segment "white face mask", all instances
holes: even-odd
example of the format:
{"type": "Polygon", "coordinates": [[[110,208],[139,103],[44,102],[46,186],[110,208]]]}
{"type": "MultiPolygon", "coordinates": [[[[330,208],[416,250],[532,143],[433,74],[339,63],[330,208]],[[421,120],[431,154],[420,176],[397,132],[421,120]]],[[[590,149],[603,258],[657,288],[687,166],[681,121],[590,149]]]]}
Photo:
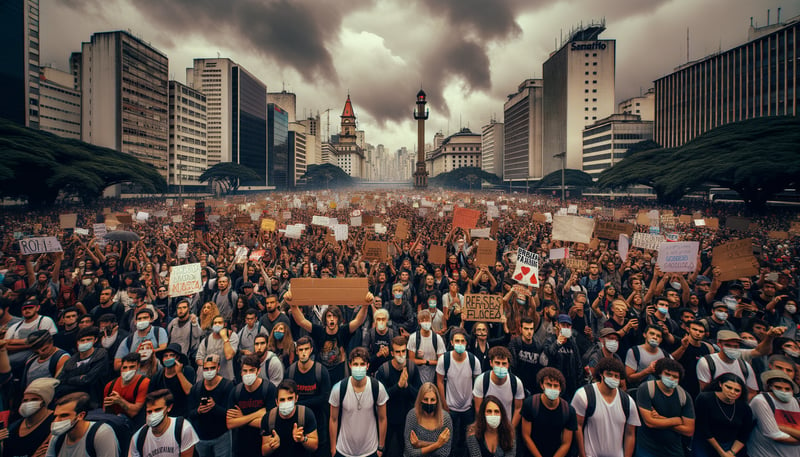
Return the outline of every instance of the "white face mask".
{"type": "Polygon", "coordinates": [[[249,374],[242,375],[242,381],[246,386],[250,386],[254,384],[257,379],[257,373],[247,373],[249,374]]]}
{"type": "Polygon", "coordinates": [[[502,417],[499,415],[494,415],[490,416],[486,416],[486,422],[489,427],[493,429],[497,429],[499,426],[501,422],[502,417]]]}
{"type": "Polygon", "coordinates": [[[565,337],[566,338],[571,338],[572,334],[572,329],[570,328],[561,328],[560,331],[561,336],[565,337]]]}
{"type": "Polygon", "coordinates": [[[93,281],[92,279],[82,279],[81,283],[82,283],[83,286],[87,287],[91,285],[93,281]]]}
{"type": "Polygon", "coordinates": [[[619,347],[619,342],[615,340],[608,340],[606,341],[605,342],[605,346],[608,351],[612,353],[616,353],[619,347]]]}
{"type": "Polygon", "coordinates": [[[284,416],[289,416],[292,412],[295,406],[295,402],[293,401],[287,401],[280,403],[278,407],[280,414],[284,416]]]}
{"type": "Polygon", "coordinates": [[[429,331],[431,328],[431,323],[429,322],[421,322],[420,324],[421,328],[427,331],[429,331]]]}
{"type": "Polygon", "coordinates": [[[150,321],[144,320],[146,321],[137,321],[136,323],[136,327],[139,331],[147,329],[150,325],[150,321]]]}
{"type": "Polygon", "coordinates": [[[394,357],[394,358],[398,365],[402,365],[405,366],[407,360],[406,356],[398,356],[400,355],[394,357]]]}
{"type": "Polygon", "coordinates": [[[163,410],[149,414],[148,414],[146,419],[147,423],[150,428],[154,428],[158,426],[164,419],[166,414],[166,410],[163,410]]]}
{"type": "Polygon", "coordinates": [[[74,427],[75,423],[69,420],[64,420],[60,421],[55,421],[51,423],[51,433],[55,436],[60,436],[66,433],[74,427]]]}
{"type": "Polygon", "coordinates": [[[380,322],[376,324],[376,329],[381,332],[386,330],[387,328],[387,324],[382,322],[380,322]]]}
{"type": "Polygon", "coordinates": [[[21,404],[19,408],[19,412],[22,417],[27,418],[33,415],[37,412],[42,408],[42,401],[28,401],[21,404]]]}
{"type": "Polygon", "coordinates": [[[122,379],[124,383],[127,383],[131,381],[135,375],[136,374],[136,370],[127,370],[129,371],[124,371],[120,374],[122,379]]]}
{"type": "Polygon", "coordinates": [[[213,380],[216,376],[217,372],[217,370],[207,370],[203,372],[203,378],[208,381],[209,381],[213,380]]]}

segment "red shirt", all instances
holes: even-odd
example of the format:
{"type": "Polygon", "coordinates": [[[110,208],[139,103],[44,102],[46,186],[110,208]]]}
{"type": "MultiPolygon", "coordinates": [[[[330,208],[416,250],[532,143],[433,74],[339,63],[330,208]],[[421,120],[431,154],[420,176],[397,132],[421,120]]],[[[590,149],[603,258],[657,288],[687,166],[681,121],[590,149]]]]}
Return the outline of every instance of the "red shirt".
{"type": "MultiPolygon", "coordinates": [[[[112,391],[117,393],[126,401],[133,404],[144,403],[148,392],[150,379],[137,374],[128,385],[123,386],[121,376],[107,384],[104,390],[104,397],[108,397],[112,391]]],[[[121,407],[116,405],[105,408],[107,413],[116,414],[121,414],[125,413],[121,407]]]]}

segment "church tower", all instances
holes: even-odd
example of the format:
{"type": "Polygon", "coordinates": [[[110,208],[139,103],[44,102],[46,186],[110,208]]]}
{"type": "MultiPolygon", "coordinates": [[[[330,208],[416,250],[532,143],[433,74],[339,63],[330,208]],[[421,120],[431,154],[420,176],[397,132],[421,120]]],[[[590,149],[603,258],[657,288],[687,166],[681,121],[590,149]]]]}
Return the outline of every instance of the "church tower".
{"type": "Polygon", "coordinates": [[[341,129],[339,143],[356,143],[356,120],[349,93],[348,94],[341,117],[341,129]]]}

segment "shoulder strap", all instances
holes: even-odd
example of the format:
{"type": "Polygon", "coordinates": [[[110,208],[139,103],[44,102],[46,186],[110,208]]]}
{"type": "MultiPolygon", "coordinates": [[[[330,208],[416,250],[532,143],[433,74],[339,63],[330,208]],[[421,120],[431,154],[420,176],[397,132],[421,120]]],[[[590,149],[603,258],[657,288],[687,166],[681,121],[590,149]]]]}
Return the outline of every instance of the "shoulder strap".
{"type": "Polygon", "coordinates": [[[640,352],[640,348],[638,345],[634,345],[632,349],[634,358],[637,366],[635,371],[639,371],[640,357],[641,357],[640,352]]]}
{"type": "Polygon", "coordinates": [[[745,383],[746,382],[749,375],[749,369],[746,362],[740,358],[741,359],[737,359],[741,370],[743,374],[744,378],[745,383]]]}
{"type": "Polygon", "coordinates": [[[306,408],[305,406],[301,405],[297,405],[297,423],[298,427],[304,427],[306,408]]]}
{"type": "Polygon", "coordinates": [[[443,357],[443,368],[444,372],[443,377],[443,382],[446,393],[446,387],[448,379],[448,372],[450,367],[451,361],[451,351],[446,351],[443,357]]]}
{"type": "Polygon", "coordinates": [[[516,376],[510,373],[507,376],[511,378],[510,379],[512,393],[511,412],[511,416],[513,417],[515,406],[516,396],[518,385],[516,376]]]}
{"type": "Polygon", "coordinates": [[[560,408],[562,415],[562,426],[566,425],[569,419],[569,409],[570,405],[567,402],[567,401],[562,398],[560,398],[560,408]]]}
{"type": "Polygon", "coordinates": [[[56,457],[59,455],[64,443],[66,438],[66,434],[62,434],[62,435],[57,436],[55,441],[54,443],[55,449],[55,453],[56,457]]]}
{"type": "Polygon", "coordinates": [[[48,367],[50,375],[55,378],[57,367],[58,361],[67,353],[59,348],[50,358],[48,367]]]}
{"type": "Polygon", "coordinates": [[[680,386],[677,386],[676,390],[677,390],[678,395],[681,408],[682,408],[686,405],[687,399],[687,394],[685,390],[680,386]]]}
{"type": "Polygon", "coordinates": [[[438,337],[439,335],[432,331],[431,332],[432,343],[433,345],[434,351],[437,355],[438,353],[438,337]]]}
{"type": "Polygon", "coordinates": [[[392,362],[385,362],[381,367],[381,371],[384,378],[387,382],[389,382],[390,376],[390,369],[389,364],[392,362]]]}
{"type": "Polygon", "coordinates": [[[762,394],[773,413],[774,413],[776,409],[774,401],[772,399],[768,393],[764,392],[762,394]]]}
{"type": "Polygon", "coordinates": [[[587,405],[584,418],[584,427],[585,427],[589,418],[594,414],[596,406],[596,400],[597,402],[594,386],[593,384],[589,384],[584,388],[586,395],[587,401],[587,405]]]}
{"type": "Polygon", "coordinates": [[[618,387],[617,392],[620,397],[621,404],[625,417],[625,422],[627,423],[630,413],[630,403],[631,399],[629,395],[620,388],[618,387]]]}
{"type": "Polygon", "coordinates": [[[40,330],[41,326],[41,322],[42,322],[44,316],[40,316],[37,321],[37,330],[40,330]]]}
{"type": "Polygon", "coordinates": [[[490,385],[491,380],[490,376],[490,372],[485,372],[484,375],[482,382],[482,389],[483,397],[484,399],[487,395],[490,385]]]}
{"type": "Polygon", "coordinates": [[[180,416],[175,419],[174,437],[177,444],[178,452],[179,453],[181,452],[182,440],[182,433],[184,422],[184,417],[180,416]]]}
{"type": "Polygon", "coordinates": [[[341,430],[343,411],[343,405],[347,390],[347,385],[349,382],[350,377],[346,377],[339,382],[339,400],[338,417],[338,421],[337,425],[341,430]]]}
{"type": "Polygon", "coordinates": [[[471,376],[473,372],[474,374],[474,370],[477,363],[477,357],[470,352],[467,352],[468,357],[470,365],[471,372],[471,376]]]}
{"type": "Polygon", "coordinates": [[[706,361],[708,366],[709,372],[709,383],[713,382],[715,378],[715,375],[716,367],[711,354],[710,354],[703,357],[706,361]]]}
{"type": "Polygon", "coordinates": [[[132,333],[126,337],[126,345],[128,352],[130,352],[132,348],[132,345],[134,333],[132,333]]]}
{"type": "Polygon", "coordinates": [[[372,377],[371,376],[370,383],[372,392],[373,402],[373,412],[375,420],[376,428],[377,433],[378,431],[378,436],[380,436],[380,430],[378,409],[378,405],[379,389],[380,385],[378,380],[372,377]]]}
{"type": "Polygon", "coordinates": [[[416,348],[415,351],[418,352],[420,348],[421,342],[421,330],[417,330],[416,334],[415,335],[416,339],[415,337],[416,348]]]}
{"type": "Polygon", "coordinates": [[[317,382],[321,381],[322,375],[322,365],[318,362],[314,361],[315,379],[316,383],[317,382]]]}
{"type": "Polygon", "coordinates": [[[287,371],[287,375],[286,378],[294,380],[294,377],[296,373],[297,367],[297,363],[295,362],[290,365],[287,371]]]}
{"type": "MultiPolygon", "coordinates": [[[[239,383],[235,388],[235,396],[237,399],[241,396],[243,388],[243,383],[239,383]]],[[[263,387],[263,382],[262,385],[263,387]]]]}
{"type": "Polygon", "coordinates": [[[97,421],[88,429],[86,440],[86,447],[87,453],[89,457],[97,457],[97,453],[95,445],[95,438],[98,430],[104,423],[97,421]]]}
{"type": "Polygon", "coordinates": [[[135,386],[134,390],[134,394],[137,398],[138,396],[138,391],[141,384],[145,377],[140,375],[135,386]]]}
{"type": "Polygon", "coordinates": [[[539,412],[541,403],[541,395],[539,394],[535,394],[531,397],[531,401],[532,419],[535,420],[538,416],[539,412]]]}
{"type": "Polygon", "coordinates": [[[653,401],[655,394],[655,381],[651,380],[646,382],[646,386],[648,391],[649,398],[653,401]]]}
{"type": "Polygon", "coordinates": [[[275,429],[275,427],[277,416],[277,408],[272,408],[269,413],[268,420],[268,432],[271,433],[271,431],[275,429]]]}
{"type": "MultiPolygon", "coordinates": [[[[136,443],[136,448],[140,456],[143,457],[144,455],[143,449],[146,440],[146,436],[149,429],[149,425],[144,425],[139,431],[137,436],[136,443]]],[[[176,424],[176,430],[178,429],[176,424]]],[[[177,435],[177,431],[176,431],[176,435],[177,435]]]]}

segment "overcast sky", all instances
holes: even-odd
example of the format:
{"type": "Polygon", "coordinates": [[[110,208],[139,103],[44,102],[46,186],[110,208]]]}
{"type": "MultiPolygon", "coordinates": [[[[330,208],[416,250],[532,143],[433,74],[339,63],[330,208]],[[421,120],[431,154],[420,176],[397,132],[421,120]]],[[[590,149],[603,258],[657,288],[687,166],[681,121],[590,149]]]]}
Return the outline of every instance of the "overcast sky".
{"type": "Polygon", "coordinates": [[[185,82],[185,70],[197,57],[228,57],[243,65],[266,84],[269,91],[289,90],[297,94],[298,118],[331,108],[331,133],[338,132],[340,115],[349,89],[360,128],[365,130],[367,142],[394,150],[406,145],[412,151],[416,142],[416,129],[411,116],[417,91],[422,87],[428,94],[430,113],[425,140],[430,143],[435,132],[454,133],[462,125],[477,131],[493,117],[502,122],[504,100],[526,78],[542,76],[542,64],[555,47],[561,34],[580,24],[605,18],[607,29],[600,38],[617,40],[616,96],[617,102],[651,88],[652,81],[686,62],[686,30],[690,36],[690,61],[745,42],[751,15],[758,26],[767,24],[767,9],[771,9],[771,23],[776,22],[777,8],[782,6],[781,19],[800,15],[800,2],[793,0],[303,0],[41,0],[42,63],[66,69],[68,56],[95,32],[128,29],[169,56],[170,78],[185,82]]]}

